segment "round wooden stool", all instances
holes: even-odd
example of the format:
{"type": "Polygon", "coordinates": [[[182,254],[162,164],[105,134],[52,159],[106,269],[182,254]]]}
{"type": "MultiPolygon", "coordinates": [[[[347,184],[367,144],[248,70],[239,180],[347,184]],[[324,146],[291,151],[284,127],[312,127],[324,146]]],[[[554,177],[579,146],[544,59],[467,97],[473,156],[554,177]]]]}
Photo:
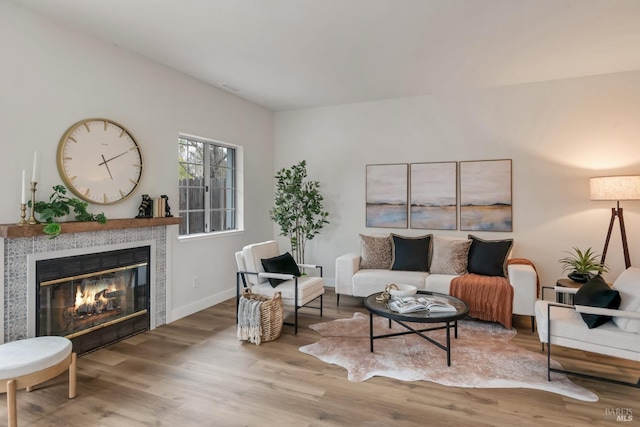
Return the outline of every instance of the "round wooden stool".
{"type": "Polygon", "coordinates": [[[76,353],[72,353],[72,342],[66,338],[53,336],[44,336],[11,342],[0,345],[0,392],[4,389],[7,394],[8,427],[17,427],[16,391],[23,388],[30,392],[33,386],[55,377],[67,370],[69,371],[69,398],[74,398],[76,394],[76,353]]]}

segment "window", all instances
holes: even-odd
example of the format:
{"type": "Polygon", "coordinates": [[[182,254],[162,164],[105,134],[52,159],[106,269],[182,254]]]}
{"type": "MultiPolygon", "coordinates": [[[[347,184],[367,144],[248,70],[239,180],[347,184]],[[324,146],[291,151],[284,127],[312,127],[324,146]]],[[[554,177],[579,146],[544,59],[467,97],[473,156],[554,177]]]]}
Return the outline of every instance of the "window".
{"type": "Polygon", "coordinates": [[[192,137],[181,136],[179,138],[179,215],[182,219],[179,235],[187,235],[217,232],[237,229],[237,165],[236,160],[238,148],[221,142],[192,137]]]}

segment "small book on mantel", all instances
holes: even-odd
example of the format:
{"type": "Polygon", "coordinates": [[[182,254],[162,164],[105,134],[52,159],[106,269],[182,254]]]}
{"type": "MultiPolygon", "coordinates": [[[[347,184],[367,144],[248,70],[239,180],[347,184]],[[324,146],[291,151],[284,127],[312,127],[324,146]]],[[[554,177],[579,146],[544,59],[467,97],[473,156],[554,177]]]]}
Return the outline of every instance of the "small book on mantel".
{"type": "Polygon", "coordinates": [[[420,311],[441,312],[455,312],[456,308],[443,299],[435,297],[430,297],[422,296],[417,298],[411,297],[398,298],[389,302],[389,307],[391,310],[402,314],[420,311]]]}
{"type": "Polygon", "coordinates": [[[165,217],[166,203],[166,199],[161,197],[153,200],[153,217],[156,218],[161,217],[165,217]]]}

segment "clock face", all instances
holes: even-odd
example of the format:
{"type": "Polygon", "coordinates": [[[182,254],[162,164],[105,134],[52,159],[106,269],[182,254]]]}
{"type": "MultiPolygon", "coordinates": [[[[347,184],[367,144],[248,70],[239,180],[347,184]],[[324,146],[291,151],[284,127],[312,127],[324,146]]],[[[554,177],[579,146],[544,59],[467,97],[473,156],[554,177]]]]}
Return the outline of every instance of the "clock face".
{"type": "Polygon", "coordinates": [[[61,140],[58,147],[58,168],[65,185],[78,197],[88,202],[99,204],[111,204],[119,202],[131,195],[137,186],[142,176],[142,158],[140,150],[132,135],[122,126],[110,120],[104,119],[86,119],[75,124],[66,131],[61,140]]]}

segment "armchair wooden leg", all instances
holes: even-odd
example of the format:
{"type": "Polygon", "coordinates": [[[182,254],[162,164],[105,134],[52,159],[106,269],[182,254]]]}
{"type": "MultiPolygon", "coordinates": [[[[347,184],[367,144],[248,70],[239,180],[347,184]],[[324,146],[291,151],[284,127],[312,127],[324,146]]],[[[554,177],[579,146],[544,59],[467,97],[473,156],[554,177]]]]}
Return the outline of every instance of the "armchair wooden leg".
{"type": "Polygon", "coordinates": [[[535,332],[535,316],[531,316],[531,323],[532,333],[535,332]]]}
{"type": "Polygon", "coordinates": [[[337,300],[337,302],[336,306],[339,306],[340,296],[340,294],[336,294],[337,300]]]}
{"type": "Polygon", "coordinates": [[[320,295],[320,315],[322,318],[323,312],[323,295],[320,295]]]}

